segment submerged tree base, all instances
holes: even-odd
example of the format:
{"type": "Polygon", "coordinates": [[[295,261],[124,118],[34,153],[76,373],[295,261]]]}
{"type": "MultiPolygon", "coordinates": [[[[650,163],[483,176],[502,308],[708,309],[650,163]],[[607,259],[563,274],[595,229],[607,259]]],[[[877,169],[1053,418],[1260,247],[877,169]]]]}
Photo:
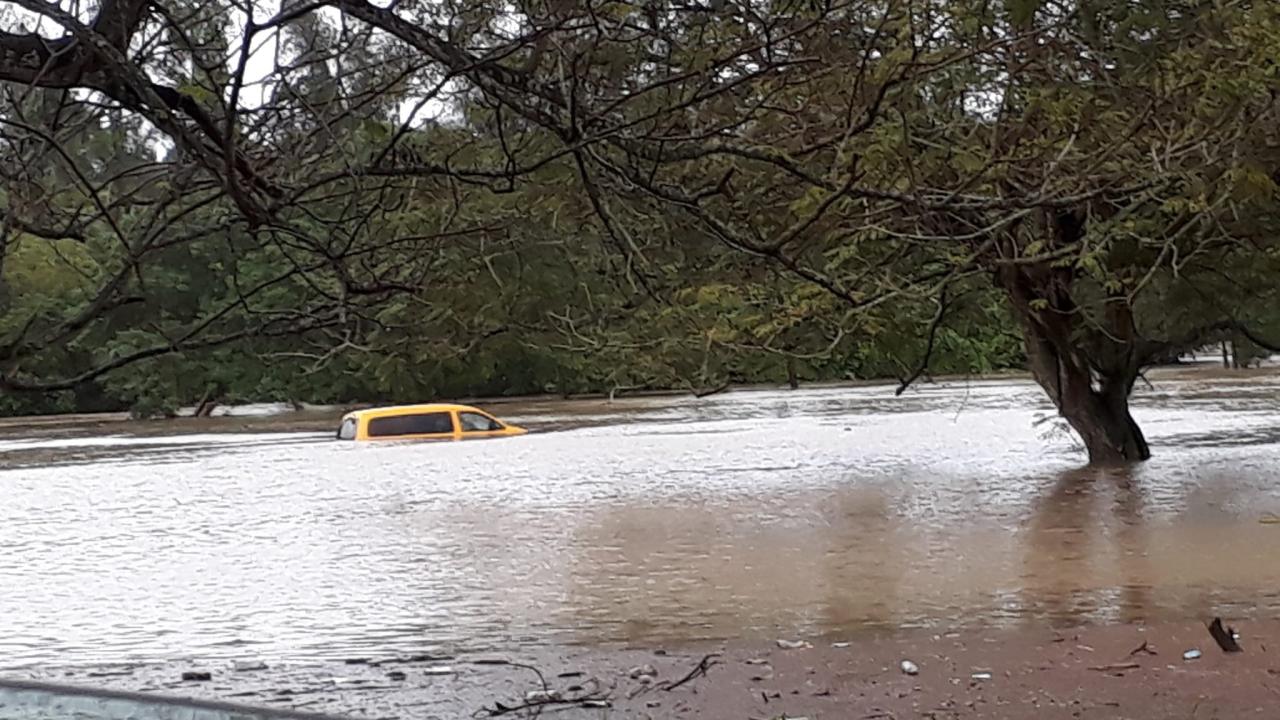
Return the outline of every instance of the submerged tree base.
{"type": "Polygon", "coordinates": [[[1109,398],[1103,393],[1089,389],[1087,393],[1060,404],[1060,413],[1079,435],[1087,450],[1090,464],[1097,465],[1125,464],[1146,461],[1151,457],[1151,451],[1142,431],[1130,413],[1127,391],[1109,398]]]}

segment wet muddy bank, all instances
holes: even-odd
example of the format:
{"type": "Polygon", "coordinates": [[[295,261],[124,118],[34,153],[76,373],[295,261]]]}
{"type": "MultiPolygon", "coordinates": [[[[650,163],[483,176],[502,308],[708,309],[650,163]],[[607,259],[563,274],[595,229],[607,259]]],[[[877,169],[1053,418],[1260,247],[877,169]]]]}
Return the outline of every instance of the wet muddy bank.
{"type": "Polygon", "coordinates": [[[838,638],[680,645],[663,649],[551,648],[513,654],[493,653],[456,656],[375,655],[322,664],[261,664],[251,658],[233,662],[181,662],[153,665],[10,671],[8,677],[281,707],[361,718],[464,718],[502,715],[520,718],[555,709],[557,718],[885,718],[1128,718],[1135,719],[1272,717],[1280,698],[1280,621],[1235,622],[1245,652],[1228,655],[1219,650],[1201,621],[1012,631],[903,632],[851,641],[838,638]],[[919,673],[906,675],[901,661],[913,662],[919,673]],[[1199,659],[1183,659],[1187,650],[1201,650],[1199,659]]]}

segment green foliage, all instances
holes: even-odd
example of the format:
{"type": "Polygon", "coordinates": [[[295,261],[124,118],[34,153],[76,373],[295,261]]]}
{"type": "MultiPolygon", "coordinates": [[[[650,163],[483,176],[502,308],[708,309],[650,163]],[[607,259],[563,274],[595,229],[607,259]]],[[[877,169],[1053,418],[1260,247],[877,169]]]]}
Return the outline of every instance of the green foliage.
{"type": "Polygon", "coordinates": [[[165,40],[153,72],[227,128],[271,191],[271,222],[250,222],[219,168],[202,167],[132,114],[58,93],[38,94],[0,113],[44,120],[40,134],[6,130],[5,206],[34,219],[85,221],[77,240],[13,233],[4,246],[0,293],[0,377],[37,381],[93,375],[78,393],[0,395],[0,413],[116,406],[159,415],[202,399],[337,402],[650,388],[711,389],[726,383],[907,377],[924,361],[932,373],[986,373],[1023,365],[1021,331],[1059,320],[1095,371],[1142,343],[1117,337],[1117,327],[1142,338],[1177,338],[1227,316],[1267,331],[1279,330],[1275,102],[1280,34],[1276,8],[1267,3],[1082,2],[1069,11],[1040,0],[768,5],[752,11],[666,13],[628,2],[597,4],[578,22],[571,2],[535,22],[481,2],[454,1],[395,9],[460,53],[527,36],[491,60],[454,67],[359,24],[304,13],[280,31],[284,61],[264,83],[262,106],[226,122],[231,5],[191,17],[182,37],[165,40]],[[402,120],[418,106],[444,107],[435,119],[402,120]],[[93,371],[139,354],[147,358],[101,375],[93,371]],[[1000,283],[1021,272],[1025,296],[1000,283]],[[555,104],[564,87],[572,87],[572,108],[555,104]]]}

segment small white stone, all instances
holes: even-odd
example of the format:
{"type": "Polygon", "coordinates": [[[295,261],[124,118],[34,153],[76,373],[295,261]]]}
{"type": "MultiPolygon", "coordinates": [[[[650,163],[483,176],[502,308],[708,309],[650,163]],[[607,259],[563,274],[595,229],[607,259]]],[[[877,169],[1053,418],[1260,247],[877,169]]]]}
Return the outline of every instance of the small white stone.
{"type": "Polygon", "coordinates": [[[813,647],[811,643],[801,640],[791,640],[779,639],[776,641],[779,648],[786,649],[804,649],[813,647]]]}
{"type": "Polygon", "coordinates": [[[646,664],[647,665],[638,666],[631,668],[628,672],[629,677],[633,679],[639,679],[645,677],[649,677],[651,678],[657,675],[657,671],[652,665],[646,664]]]}

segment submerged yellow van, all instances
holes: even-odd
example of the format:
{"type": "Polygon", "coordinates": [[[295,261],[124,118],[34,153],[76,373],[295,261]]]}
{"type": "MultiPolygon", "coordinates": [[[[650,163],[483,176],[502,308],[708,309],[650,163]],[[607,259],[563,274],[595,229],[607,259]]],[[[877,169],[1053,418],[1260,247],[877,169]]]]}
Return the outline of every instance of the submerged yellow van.
{"type": "Polygon", "coordinates": [[[425,404],[376,408],[350,412],[342,418],[337,434],[338,440],[445,439],[463,439],[522,435],[528,433],[525,429],[501,422],[486,412],[470,406],[451,404],[425,404]]]}

